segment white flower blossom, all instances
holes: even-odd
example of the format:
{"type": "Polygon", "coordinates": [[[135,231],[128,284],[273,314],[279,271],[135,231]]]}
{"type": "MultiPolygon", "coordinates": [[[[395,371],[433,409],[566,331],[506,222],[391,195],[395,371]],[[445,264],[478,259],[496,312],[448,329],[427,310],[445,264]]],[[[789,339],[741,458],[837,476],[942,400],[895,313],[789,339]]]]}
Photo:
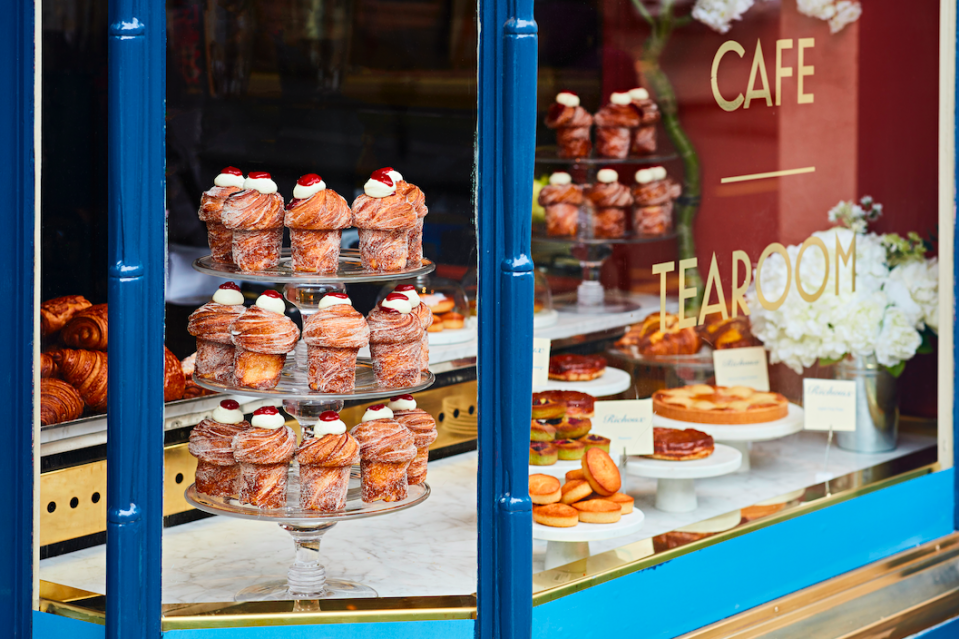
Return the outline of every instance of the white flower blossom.
{"type": "Polygon", "coordinates": [[[729,31],[732,21],[741,19],[742,15],[753,5],[753,0],[697,0],[692,12],[692,17],[720,33],[725,33],[729,31]]]}
{"type": "Polygon", "coordinates": [[[854,22],[861,16],[862,10],[861,4],[855,0],[797,0],[797,9],[801,14],[829,22],[831,33],[836,34],[846,26],[854,22]]]}
{"type": "Polygon", "coordinates": [[[891,367],[911,358],[922,343],[921,337],[902,310],[895,306],[890,306],[886,312],[875,348],[875,354],[878,362],[883,366],[891,367]]]}

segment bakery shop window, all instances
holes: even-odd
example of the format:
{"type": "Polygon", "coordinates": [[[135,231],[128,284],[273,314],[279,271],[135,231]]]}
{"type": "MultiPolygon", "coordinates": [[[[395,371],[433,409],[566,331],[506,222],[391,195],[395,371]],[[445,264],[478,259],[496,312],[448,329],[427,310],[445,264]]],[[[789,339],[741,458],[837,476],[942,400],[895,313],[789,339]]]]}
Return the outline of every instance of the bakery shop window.
{"type": "MultiPolygon", "coordinates": [[[[164,604],[348,597],[469,596],[476,591],[476,249],[473,196],[477,95],[476,8],[457,1],[366,0],[209,2],[173,0],[167,3],[166,192],[169,255],[166,285],[164,604]],[[387,562],[380,551],[388,538],[404,550],[387,562]],[[273,556],[270,566],[247,560],[273,556]]],[[[41,396],[44,517],[40,526],[42,579],[102,594],[107,389],[106,190],[106,4],[43,1],[43,170],[63,180],[44,180],[42,221],[41,396]]]]}
{"type": "Polygon", "coordinates": [[[537,336],[552,337],[548,379],[533,387],[529,491],[534,504],[534,588],[539,594],[590,575],[589,566],[651,565],[666,553],[693,549],[746,527],[774,523],[806,503],[832,499],[936,462],[938,428],[939,383],[937,363],[952,356],[938,348],[940,305],[950,309],[950,292],[939,287],[939,252],[951,250],[952,238],[940,235],[938,193],[938,50],[920,34],[936,32],[939,10],[934,4],[909,14],[917,29],[902,30],[893,5],[846,2],[720,3],[607,0],[536,3],[541,36],[536,171],[532,214],[534,259],[551,302],[536,318],[559,312],[556,325],[538,329],[537,336]],[[890,73],[921,79],[897,112],[883,99],[890,73]],[[588,555],[603,555],[595,564],[574,563],[588,555]],[[890,36],[897,42],[895,59],[887,51],[890,36]],[[563,332],[567,318],[575,318],[576,330],[563,332]]]}

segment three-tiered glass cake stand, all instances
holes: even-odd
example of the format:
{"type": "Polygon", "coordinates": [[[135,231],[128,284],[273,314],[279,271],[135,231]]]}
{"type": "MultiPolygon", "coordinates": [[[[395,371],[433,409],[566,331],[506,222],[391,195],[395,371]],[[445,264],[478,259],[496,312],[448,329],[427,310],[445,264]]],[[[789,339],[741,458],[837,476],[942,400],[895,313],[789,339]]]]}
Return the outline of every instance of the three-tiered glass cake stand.
{"type": "MultiPolygon", "coordinates": [[[[377,593],[370,587],[351,581],[327,578],[325,569],[319,560],[320,541],[325,533],[339,522],[378,516],[405,510],[422,502],[431,494],[427,483],[409,486],[407,499],[401,501],[365,503],[360,498],[360,476],[357,468],[352,470],[345,511],[326,513],[299,508],[299,470],[295,460],[290,466],[286,507],[277,509],[266,509],[240,503],[236,500],[200,494],[193,483],[186,491],[185,498],[194,507],[208,513],[243,519],[276,523],[294,537],[295,557],[285,580],[276,580],[245,588],[236,594],[236,601],[289,600],[376,597],[377,593]]],[[[370,359],[358,358],[355,387],[352,393],[328,394],[315,391],[309,388],[307,348],[301,338],[292,357],[288,357],[275,389],[261,390],[197,378],[196,384],[213,391],[282,401],[283,408],[299,422],[304,440],[312,438],[315,425],[324,411],[342,409],[345,400],[363,401],[419,392],[431,386],[436,379],[431,372],[423,372],[419,384],[411,387],[385,388],[377,384],[370,359]]],[[[358,249],[341,249],[338,272],[333,275],[294,272],[291,267],[289,249],[285,249],[278,267],[254,272],[242,272],[235,266],[214,262],[210,256],[197,259],[192,266],[199,272],[225,279],[264,283],[282,283],[285,298],[299,309],[304,318],[316,312],[321,298],[328,292],[343,291],[346,283],[399,281],[431,273],[435,266],[424,258],[422,266],[389,273],[367,271],[362,268],[358,249]]]]}

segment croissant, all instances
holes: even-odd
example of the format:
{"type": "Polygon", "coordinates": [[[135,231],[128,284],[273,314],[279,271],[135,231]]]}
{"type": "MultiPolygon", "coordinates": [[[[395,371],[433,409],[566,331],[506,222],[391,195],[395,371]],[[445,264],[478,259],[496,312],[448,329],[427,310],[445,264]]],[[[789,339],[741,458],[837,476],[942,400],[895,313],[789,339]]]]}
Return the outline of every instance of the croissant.
{"type": "Polygon", "coordinates": [[[344,198],[331,189],[322,189],[306,199],[292,199],[286,208],[285,225],[290,229],[292,264],[295,271],[326,273],[336,273],[338,266],[341,230],[350,226],[351,220],[351,211],[344,198]]]}
{"type": "Polygon", "coordinates": [[[429,371],[429,338],[428,333],[430,328],[434,322],[434,315],[431,308],[420,302],[418,305],[414,307],[412,313],[418,316],[423,331],[421,339],[421,371],[425,373],[429,371]]]}
{"type": "Polygon", "coordinates": [[[428,213],[428,209],[425,204],[425,196],[420,188],[404,180],[400,180],[396,185],[397,193],[402,194],[413,207],[416,212],[418,218],[415,226],[410,230],[408,246],[408,258],[407,267],[421,267],[423,258],[422,241],[424,218],[428,213]]]}
{"type": "Polygon", "coordinates": [[[184,398],[186,380],[179,359],[164,345],[164,402],[168,402],[178,400],[184,398]]]}
{"type": "Polygon", "coordinates": [[[99,304],[82,311],[74,316],[63,328],[60,335],[61,341],[72,348],[106,351],[108,344],[108,304],[99,304]]]}
{"type": "Polygon", "coordinates": [[[295,457],[300,467],[300,506],[304,509],[326,512],[337,512],[345,509],[351,466],[360,462],[359,445],[355,438],[348,433],[338,435],[328,434],[320,438],[306,439],[296,452],[295,457]]]}
{"type": "Polygon", "coordinates": [[[288,317],[264,309],[258,306],[253,306],[246,309],[230,326],[230,330],[236,350],[234,360],[234,376],[238,385],[261,389],[273,389],[278,382],[287,354],[293,350],[300,335],[300,331],[288,317]]]}
{"type": "Polygon", "coordinates": [[[538,199],[539,204],[544,207],[546,214],[547,235],[556,236],[571,236],[577,234],[579,213],[584,197],[581,185],[567,184],[569,185],[545,185],[540,192],[538,199]]]}
{"type": "Polygon", "coordinates": [[[702,346],[702,339],[696,329],[692,327],[681,329],[677,328],[678,324],[678,317],[670,313],[665,314],[663,321],[666,331],[660,331],[660,313],[656,312],[646,317],[641,324],[633,327],[628,332],[616,345],[621,346],[635,345],[643,356],[684,355],[696,354],[702,346]]]}
{"type": "Polygon", "coordinates": [[[629,153],[631,142],[631,130],[641,124],[641,117],[638,111],[631,105],[608,104],[595,114],[596,134],[596,145],[597,153],[600,157],[625,159],[629,153]]]}
{"type": "Polygon", "coordinates": [[[421,347],[423,328],[420,320],[415,313],[401,313],[376,306],[367,317],[370,333],[370,347],[374,373],[378,384],[386,388],[401,388],[414,386],[420,382],[422,363],[421,347]]]}
{"type": "Polygon", "coordinates": [[[277,193],[261,193],[254,189],[246,189],[233,194],[227,198],[223,206],[222,217],[224,226],[233,232],[232,256],[234,261],[241,270],[247,272],[272,268],[279,263],[282,238],[284,210],[282,196],[277,193]]]}
{"type": "Polygon", "coordinates": [[[225,424],[209,419],[204,419],[192,429],[189,439],[188,450],[198,461],[195,477],[197,491],[205,494],[235,498],[237,494],[237,483],[239,476],[239,466],[233,455],[232,442],[235,436],[252,427],[248,421],[242,421],[236,424],[225,424]]]}
{"type": "Polygon", "coordinates": [[[644,184],[638,184],[633,187],[633,197],[637,206],[647,206],[661,204],[675,200],[681,193],[681,186],[675,181],[668,177],[661,180],[657,180],[644,184]]]}
{"type": "Polygon", "coordinates": [[[227,382],[233,380],[235,349],[229,327],[244,311],[245,307],[241,305],[225,305],[214,302],[208,302],[192,313],[189,317],[187,331],[197,339],[196,375],[201,378],[227,382]]]}
{"type": "Polygon", "coordinates": [[[634,98],[631,105],[640,113],[640,125],[633,129],[631,136],[631,145],[630,152],[635,155],[642,155],[655,153],[657,148],[656,135],[656,123],[662,118],[657,104],[651,98],[639,99],[634,98]]]}
{"type": "Polygon", "coordinates": [[[555,129],[557,133],[558,156],[562,158],[573,158],[588,157],[592,147],[590,139],[590,129],[593,124],[593,118],[582,106],[570,107],[555,102],[548,111],[545,123],[548,128],[555,129]]]}
{"type": "Polygon", "coordinates": [[[636,232],[640,234],[653,236],[665,234],[672,226],[672,220],[673,202],[669,201],[658,205],[636,206],[633,213],[633,226],[636,232]]]}
{"type": "Polygon", "coordinates": [[[599,238],[619,238],[624,236],[626,231],[627,209],[633,202],[633,198],[628,187],[618,182],[596,183],[589,190],[587,196],[593,204],[594,210],[592,217],[593,236],[599,238]]]}
{"type": "Polygon", "coordinates": [[[42,425],[47,426],[77,419],[82,415],[84,404],[78,391],[68,383],[55,379],[42,379],[40,386],[41,395],[40,400],[40,420],[42,425]]]}
{"type": "Polygon", "coordinates": [[[362,194],[355,199],[352,206],[352,223],[358,230],[360,245],[361,262],[364,269],[378,271],[398,271],[406,268],[409,258],[410,233],[418,225],[417,211],[404,195],[398,192],[383,198],[375,198],[362,194]]]}
{"type": "MultiPolygon", "coordinates": [[[[185,379],[184,398],[188,399],[203,396],[215,394],[214,392],[206,389],[196,384],[193,378],[195,371],[195,364],[197,353],[194,353],[181,361],[181,366],[185,379]]],[[[232,372],[232,355],[230,359],[231,370],[232,372]]]]}
{"type": "Polygon", "coordinates": [[[40,378],[52,378],[57,377],[57,368],[56,363],[53,358],[49,353],[40,353],[40,378]]]}
{"type": "Polygon", "coordinates": [[[232,264],[232,231],[226,228],[222,222],[222,211],[225,200],[231,195],[241,190],[239,187],[231,186],[223,187],[215,186],[201,195],[201,202],[198,214],[200,220],[206,223],[208,234],[208,242],[210,246],[213,260],[221,263],[232,264]]]}
{"type": "Polygon", "coordinates": [[[296,446],[296,434],[286,425],[275,429],[268,429],[252,427],[238,434],[233,438],[232,447],[234,457],[240,465],[238,483],[238,497],[241,502],[265,508],[282,508],[286,502],[287,471],[296,446]]]}
{"type": "Polygon", "coordinates": [[[303,338],[308,347],[309,365],[309,381],[311,389],[327,393],[351,393],[355,387],[356,359],[358,350],[368,345],[370,331],[364,316],[348,304],[339,304],[324,308],[306,318],[303,330],[303,338]]]}
{"type": "Polygon", "coordinates": [[[410,431],[396,421],[388,419],[376,419],[359,424],[351,432],[360,446],[361,489],[362,501],[369,503],[381,500],[388,502],[406,500],[408,488],[407,470],[417,453],[410,431]]]}
{"type": "Polygon", "coordinates": [[[86,405],[98,413],[107,409],[107,354],[99,351],[62,349],[51,352],[62,379],[76,389],[86,405]]]}
{"type": "Polygon", "coordinates": [[[430,414],[419,408],[408,410],[399,410],[394,412],[394,419],[409,430],[413,438],[413,443],[416,450],[416,454],[407,471],[408,482],[411,486],[426,481],[429,447],[436,439],[438,435],[435,420],[430,414]]]}
{"type": "Polygon", "coordinates": [[[93,306],[90,301],[79,295],[71,295],[47,300],[40,305],[40,330],[42,336],[50,335],[62,329],[66,323],[78,313],[93,306]]]}

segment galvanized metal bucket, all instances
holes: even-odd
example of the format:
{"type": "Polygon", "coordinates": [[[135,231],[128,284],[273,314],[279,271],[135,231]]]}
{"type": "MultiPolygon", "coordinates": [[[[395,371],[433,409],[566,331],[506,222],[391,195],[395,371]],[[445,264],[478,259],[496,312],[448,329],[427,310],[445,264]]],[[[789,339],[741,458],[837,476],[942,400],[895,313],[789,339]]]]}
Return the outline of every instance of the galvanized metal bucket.
{"type": "Polygon", "coordinates": [[[850,380],[856,382],[856,430],[836,432],[836,441],[839,448],[862,453],[876,453],[890,451],[896,449],[898,438],[899,405],[898,380],[880,367],[875,356],[862,357],[849,356],[835,365],[835,378],[841,380],[850,380]]]}

